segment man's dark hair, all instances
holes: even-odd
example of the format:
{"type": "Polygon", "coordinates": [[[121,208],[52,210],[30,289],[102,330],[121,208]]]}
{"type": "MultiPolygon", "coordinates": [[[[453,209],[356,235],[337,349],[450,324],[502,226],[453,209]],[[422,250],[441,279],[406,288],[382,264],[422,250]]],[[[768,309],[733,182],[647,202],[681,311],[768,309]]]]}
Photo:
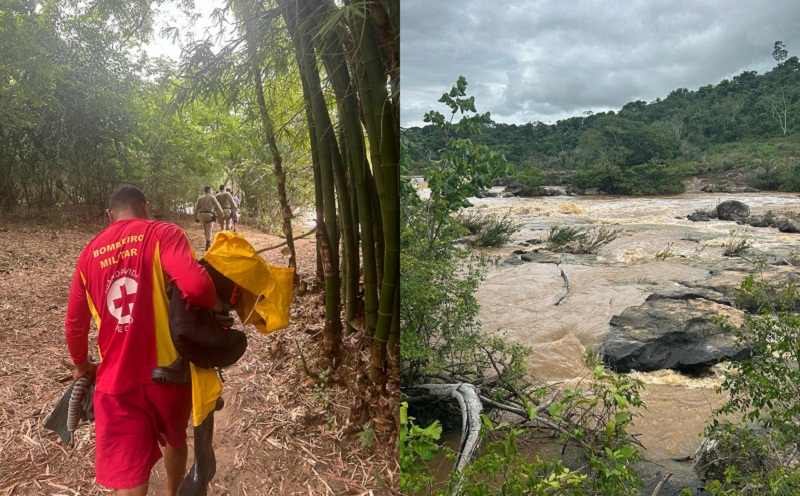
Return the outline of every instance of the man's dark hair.
{"type": "Polygon", "coordinates": [[[225,191],[225,185],[223,184],[224,185],[220,185],[219,191],[221,192],[225,191]]]}
{"type": "Polygon", "coordinates": [[[232,192],[231,188],[226,188],[226,191],[230,193],[232,192]]]}
{"type": "Polygon", "coordinates": [[[109,210],[113,210],[128,206],[145,205],[147,202],[145,195],[140,189],[134,186],[125,185],[119,187],[111,194],[109,202],[109,210]]]}
{"type": "Polygon", "coordinates": [[[210,193],[212,191],[212,187],[210,185],[206,185],[204,188],[204,192],[206,193],[210,193]]]}

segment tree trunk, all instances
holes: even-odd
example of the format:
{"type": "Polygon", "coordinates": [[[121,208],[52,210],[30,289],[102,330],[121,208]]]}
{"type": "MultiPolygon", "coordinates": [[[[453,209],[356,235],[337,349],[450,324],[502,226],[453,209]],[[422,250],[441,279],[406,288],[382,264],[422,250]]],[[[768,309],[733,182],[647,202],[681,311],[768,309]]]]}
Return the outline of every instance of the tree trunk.
{"type": "MultiPolygon", "coordinates": [[[[296,268],[296,255],[293,237],[291,220],[293,215],[286,193],[286,175],[282,167],[282,157],[278,148],[272,119],[265,101],[260,67],[257,59],[256,46],[252,41],[248,41],[247,46],[249,61],[255,86],[257,100],[263,129],[268,146],[272,155],[279,202],[281,206],[282,229],[287,241],[287,245],[290,251],[289,267],[296,268]]],[[[244,11],[245,40],[255,36],[252,26],[252,13],[244,11]]],[[[242,2],[242,7],[247,10],[246,2],[242,2]]],[[[295,282],[299,279],[295,270],[295,282]]]]}
{"type": "Polygon", "coordinates": [[[340,279],[339,275],[340,265],[337,248],[339,243],[339,233],[337,225],[336,202],[331,144],[328,137],[333,131],[327,112],[309,34],[300,29],[297,10],[300,4],[292,0],[283,0],[281,6],[284,19],[293,42],[300,71],[308,119],[312,122],[317,142],[317,154],[323,210],[323,216],[318,218],[318,248],[323,268],[325,281],[326,315],[326,340],[332,360],[337,360],[342,327],[340,310],[341,304],[340,279]],[[324,237],[327,249],[323,251],[319,230],[325,230],[324,237]]]}
{"type": "MultiPolygon", "coordinates": [[[[358,214],[354,216],[360,226],[360,230],[364,283],[365,314],[367,326],[371,330],[376,327],[378,303],[377,278],[372,202],[367,178],[366,148],[360,123],[356,88],[350,77],[346,59],[343,54],[346,50],[337,30],[327,30],[318,38],[318,50],[330,79],[336,98],[343,127],[343,155],[349,165],[349,175],[358,214]]],[[[322,15],[330,12],[336,8],[331,2],[322,0],[314,11],[322,15]]],[[[358,271],[357,265],[352,269],[358,271]]]]}
{"type": "Polygon", "coordinates": [[[459,403],[462,413],[462,433],[458,456],[454,469],[458,472],[471,463],[477,453],[480,443],[480,438],[482,403],[478,392],[474,385],[466,383],[458,384],[427,384],[416,386],[406,392],[407,394],[416,396],[420,393],[432,396],[453,398],[459,403]]]}
{"type": "Polygon", "coordinates": [[[392,320],[399,275],[399,249],[400,245],[399,232],[399,145],[397,132],[399,125],[395,120],[395,115],[386,87],[387,77],[369,17],[365,16],[358,21],[357,32],[361,33],[359,40],[360,56],[366,78],[372,108],[365,108],[365,114],[370,114],[375,124],[366,129],[378,132],[377,136],[370,136],[371,143],[378,143],[380,151],[380,166],[384,193],[381,203],[385,241],[384,272],[380,291],[378,319],[372,345],[370,377],[375,381],[381,383],[385,382],[386,351],[392,320]]]}

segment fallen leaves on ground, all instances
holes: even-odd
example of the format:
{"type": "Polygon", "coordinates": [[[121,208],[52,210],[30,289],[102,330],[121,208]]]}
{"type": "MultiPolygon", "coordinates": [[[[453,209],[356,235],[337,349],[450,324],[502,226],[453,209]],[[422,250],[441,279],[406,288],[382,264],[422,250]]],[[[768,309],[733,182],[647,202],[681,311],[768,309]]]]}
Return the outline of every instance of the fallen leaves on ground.
{"type": "MultiPolygon", "coordinates": [[[[378,391],[366,377],[369,355],[369,338],[357,332],[344,340],[342,365],[331,374],[325,373],[321,334],[324,318],[321,288],[315,281],[315,244],[313,236],[297,242],[299,275],[305,290],[294,298],[290,328],[263,336],[251,326],[245,329],[249,340],[247,352],[238,363],[224,371],[224,409],[216,414],[214,442],[218,468],[208,493],[215,495],[340,495],[394,494],[398,484],[397,439],[398,388],[396,374],[391,377],[386,391],[378,391]]],[[[102,220],[65,218],[31,222],[6,218],[0,231],[0,453],[0,495],[46,494],[87,495],[111,493],[94,483],[94,428],[90,423],[78,427],[74,448],[61,445],[56,434],[43,428],[45,418],[70,384],[72,367],[65,341],[63,327],[69,288],[79,251],[103,228],[102,220]]],[[[281,239],[241,226],[240,231],[257,249],[279,243],[281,239]]],[[[188,218],[178,220],[198,254],[205,243],[201,229],[188,218]]],[[[164,493],[165,475],[163,461],[157,464],[151,476],[151,494],[164,493]]],[[[271,264],[285,266],[289,258],[278,249],[262,254],[271,264]]]]}

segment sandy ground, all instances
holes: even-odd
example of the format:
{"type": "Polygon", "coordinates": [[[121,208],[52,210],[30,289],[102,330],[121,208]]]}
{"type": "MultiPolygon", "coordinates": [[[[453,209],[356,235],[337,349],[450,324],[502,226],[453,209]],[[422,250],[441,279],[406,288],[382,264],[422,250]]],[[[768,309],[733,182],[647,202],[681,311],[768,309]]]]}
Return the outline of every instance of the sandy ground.
{"type": "MultiPolygon", "coordinates": [[[[322,370],[320,335],[324,314],[323,296],[314,280],[315,247],[313,235],[297,242],[299,274],[308,291],[295,295],[290,328],[265,336],[248,327],[248,350],[238,363],[225,370],[223,396],[227,406],[217,414],[214,441],[218,471],[210,486],[209,495],[392,494],[398,483],[396,407],[398,394],[396,382],[391,380],[387,393],[378,393],[359,372],[368,364],[368,339],[358,332],[345,340],[342,365],[327,386],[316,381],[303,370],[299,349],[314,374],[322,370]]],[[[65,217],[33,222],[5,219],[0,222],[0,444],[0,495],[45,494],[86,495],[110,492],[94,484],[94,430],[91,424],[82,424],[76,433],[76,445],[69,448],[58,443],[56,434],[43,428],[44,420],[68,386],[72,369],[62,331],[69,286],[80,249],[104,226],[96,217],[85,221],[65,217]]],[[[199,255],[204,244],[202,229],[187,218],[178,220],[199,255]]],[[[239,229],[257,249],[279,243],[281,239],[244,227],[239,229]]],[[[164,494],[165,471],[161,460],[151,474],[150,494],[164,494]]],[[[273,265],[286,265],[288,258],[278,249],[263,254],[273,265]]]]}

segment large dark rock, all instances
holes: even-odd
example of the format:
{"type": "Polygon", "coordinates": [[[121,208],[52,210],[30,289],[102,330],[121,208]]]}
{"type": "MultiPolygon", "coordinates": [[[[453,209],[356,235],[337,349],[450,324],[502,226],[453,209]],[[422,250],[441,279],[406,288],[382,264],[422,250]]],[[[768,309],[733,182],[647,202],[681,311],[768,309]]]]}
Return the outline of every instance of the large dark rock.
{"type": "Polygon", "coordinates": [[[505,193],[508,195],[500,195],[506,197],[530,197],[553,196],[558,196],[562,194],[560,191],[542,187],[532,188],[532,187],[517,183],[512,183],[506,187],[505,193]]]}
{"type": "Polygon", "coordinates": [[[503,266],[512,266],[521,265],[525,262],[517,255],[512,255],[507,258],[500,264],[503,266]]]}
{"type": "Polygon", "coordinates": [[[746,219],[750,214],[750,210],[749,206],[741,202],[734,200],[730,200],[721,203],[716,207],[717,217],[722,220],[736,221],[746,219]]]}
{"type": "Polygon", "coordinates": [[[780,232],[789,233],[796,233],[800,232],[800,228],[799,228],[797,223],[793,222],[792,220],[786,219],[779,224],[778,228],[780,232]]]}
{"type": "Polygon", "coordinates": [[[716,217],[715,213],[708,212],[706,211],[698,210],[687,216],[687,219],[693,222],[706,222],[711,220],[711,218],[716,217]]]}
{"type": "MultiPolygon", "coordinates": [[[[687,293],[666,295],[649,299],[638,306],[629,308],[611,319],[611,330],[601,348],[604,361],[614,370],[624,372],[633,370],[644,371],[671,369],[692,373],[697,373],[722,360],[738,360],[750,357],[749,349],[736,341],[732,335],[725,333],[715,319],[720,316],[725,317],[732,325],[740,325],[742,321],[742,312],[724,304],[707,299],[696,291],[692,294],[687,293]]],[[[719,301],[725,301],[722,295],[713,295],[719,301]]]]}

